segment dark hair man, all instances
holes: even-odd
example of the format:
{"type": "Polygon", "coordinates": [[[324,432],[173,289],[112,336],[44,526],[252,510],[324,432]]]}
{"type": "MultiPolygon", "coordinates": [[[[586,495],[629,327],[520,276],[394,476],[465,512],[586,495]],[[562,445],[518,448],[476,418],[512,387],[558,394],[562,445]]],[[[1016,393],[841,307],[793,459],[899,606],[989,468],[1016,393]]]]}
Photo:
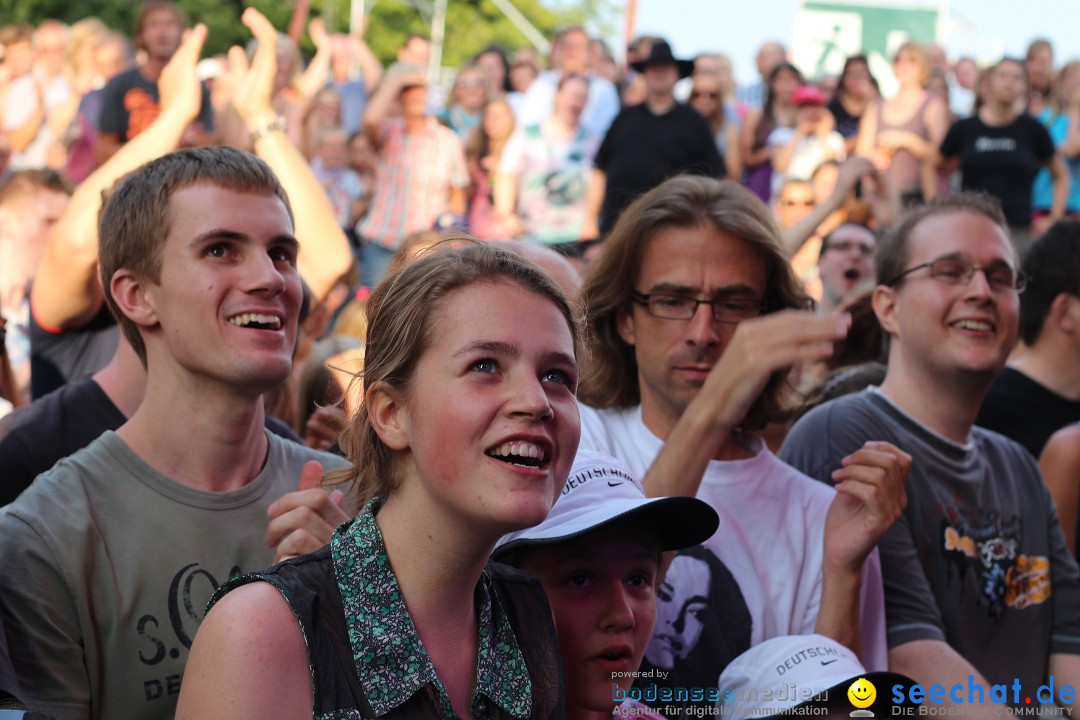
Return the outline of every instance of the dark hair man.
{"type": "Polygon", "coordinates": [[[1032,245],[1022,263],[1023,270],[1032,281],[1020,298],[1020,335],[1022,348],[997,377],[984,398],[976,424],[1001,433],[1021,443],[1038,459],[1050,435],[1066,425],[1080,421],[1080,221],[1069,220],[1058,222],[1032,245]]]}

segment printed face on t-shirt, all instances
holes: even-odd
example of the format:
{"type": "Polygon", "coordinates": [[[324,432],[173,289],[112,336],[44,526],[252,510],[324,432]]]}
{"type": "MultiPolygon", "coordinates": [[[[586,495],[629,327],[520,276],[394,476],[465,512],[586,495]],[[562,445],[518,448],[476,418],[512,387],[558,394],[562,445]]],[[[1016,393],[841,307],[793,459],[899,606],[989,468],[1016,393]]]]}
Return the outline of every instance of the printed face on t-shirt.
{"type": "Polygon", "coordinates": [[[678,555],[673,560],[666,575],[657,592],[658,602],[656,623],[653,637],[646,652],[647,660],[657,667],[670,670],[677,662],[685,661],[696,646],[704,627],[709,600],[708,595],[711,577],[709,565],[704,560],[684,555],[678,555]]]}

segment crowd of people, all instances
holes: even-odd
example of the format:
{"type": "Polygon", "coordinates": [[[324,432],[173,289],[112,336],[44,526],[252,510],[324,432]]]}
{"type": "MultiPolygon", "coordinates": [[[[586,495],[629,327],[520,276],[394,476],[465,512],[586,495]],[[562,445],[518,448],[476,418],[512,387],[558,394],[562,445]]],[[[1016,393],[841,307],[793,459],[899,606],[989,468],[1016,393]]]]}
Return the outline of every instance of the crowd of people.
{"type": "MultiPolygon", "coordinates": [[[[962,686],[943,703],[1027,706],[1041,684],[1080,687],[1080,215],[1080,64],[1056,65],[1048,41],[985,68],[933,46],[906,41],[894,54],[895,93],[883,98],[865,55],[849,57],[838,78],[805,78],[778,42],[763,43],[756,59],[760,82],[736,88],[731,60],[720,52],[679,59],[663,37],[637,37],[622,65],[580,26],[556,34],[549,57],[491,46],[458,70],[445,90],[428,76],[429,39],[411,34],[385,68],[358,32],[333,35],[315,18],[306,27],[316,52],[305,64],[295,41],[251,8],[240,18],[253,40],[221,57],[201,58],[208,31],[168,0],[145,0],[131,38],[92,19],[0,28],[3,171],[0,188],[0,701],[54,718],[684,718],[714,711],[747,718],[732,690],[788,682],[768,674],[809,653],[843,659],[843,672],[921,688],[962,686]],[[996,699],[991,688],[1016,684],[1025,694],[996,699]]],[[[799,674],[817,693],[845,677],[799,674]]],[[[1062,693],[1036,704],[1072,711],[1077,697],[1062,693]]],[[[873,709],[889,716],[892,697],[880,687],[873,709]]]]}

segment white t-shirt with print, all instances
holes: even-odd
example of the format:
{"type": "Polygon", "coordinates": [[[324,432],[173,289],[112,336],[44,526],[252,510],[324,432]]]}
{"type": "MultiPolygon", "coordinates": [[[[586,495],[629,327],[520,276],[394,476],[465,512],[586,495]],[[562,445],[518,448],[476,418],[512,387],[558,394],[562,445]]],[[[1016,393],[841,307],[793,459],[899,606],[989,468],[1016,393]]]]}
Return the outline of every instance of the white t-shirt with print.
{"type": "MultiPolygon", "coordinates": [[[[836,491],[779,460],[757,437],[746,435],[742,439],[755,455],[747,460],[710,461],[696,497],[708,503],[721,515],[718,532],[704,544],[732,573],[751,617],[750,646],[777,636],[814,633],[821,595],[825,517],[836,491]]],[[[598,410],[581,405],[582,447],[606,452],[622,460],[638,476],[643,478],[664,443],[643,424],[640,406],[626,410],[612,409],[598,410]]],[[[861,659],[868,671],[887,670],[883,590],[879,559],[876,549],[865,564],[862,590],[861,659]]],[[[661,609],[654,634],[661,632],[661,609]]]]}

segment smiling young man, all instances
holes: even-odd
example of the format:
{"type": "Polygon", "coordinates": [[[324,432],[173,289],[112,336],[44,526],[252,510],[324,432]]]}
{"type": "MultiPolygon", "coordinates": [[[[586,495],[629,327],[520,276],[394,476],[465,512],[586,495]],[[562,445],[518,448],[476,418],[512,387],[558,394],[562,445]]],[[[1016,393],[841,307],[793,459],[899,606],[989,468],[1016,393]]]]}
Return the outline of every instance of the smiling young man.
{"type": "Polygon", "coordinates": [[[837,493],[780,462],[754,433],[782,416],[784,386],[790,365],[822,359],[847,331],[848,317],[814,315],[792,274],[768,209],[741,185],[685,175],[674,178],[638,199],[621,217],[581,291],[593,350],[582,385],[582,447],[607,453],[625,462],[651,495],[695,496],[709,503],[721,517],[721,531],[702,544],[692,562],[675,559],[668,571],[669,599],[662,604],[647,658],[650,668],[671,668],[661,685],[712,688],[728,661],[753,645],[775,636],[820,632],[857,649],[871,668],[885,665],[883,601],[875,557],[866,562],[879,538],[900,513],[905,457],[883,444],[858,450],[837,477],[837,493]],[[686,598],[702,595],[690,620],[686,598]]]}
{"type": "Polygon", "coordinates": [[[216,147],[183,151],[154,160],[128,175],[113,192],[100,216],[100,272],[106,300],[147,371],[146,392],[136,412],[115,432],[110,431],[39,478],[0,516],[0,619],[7,631],[12,660],[29,706],[62,718],[171,718],[188,652],[210,595],[227,578],[271,564],[275,550],[265,544],[270,505],[294,489],[306,462],[316,459],[326,467],[340,467],[344,462],[265,432],[263,395],[289,376],[301,298],[293,217],[284,189],[266,163],[238,149],[216,147]]]}
{"type": "Polygon", "coordinates": [[[907,483],[908,508],[880,544],[886,599],[890,670],[908,675],[925,686],[977,683],[1012,684],[1015,678],[1030,695],[1052,675],[1058,686],[1080,681],[1080,583],[1076,563],[1066,548],[1051,498],[1032,457],[1017,443],[973,425],[983,397],[1008,357],[1017,339],[1020,294],[1027,278],[1018,272],[1000,206],[988,196],[961,193],[941,198],[907,216],[880,244],[875,261],[879,283],[873,294],[874,311],[889,337],[888,371],[881,386],[825,404],[800,419],[786,439],[780,457],[812,476],[827,481],[847,454],[869,440],[890,441],[915,458],[907,483]]]}

